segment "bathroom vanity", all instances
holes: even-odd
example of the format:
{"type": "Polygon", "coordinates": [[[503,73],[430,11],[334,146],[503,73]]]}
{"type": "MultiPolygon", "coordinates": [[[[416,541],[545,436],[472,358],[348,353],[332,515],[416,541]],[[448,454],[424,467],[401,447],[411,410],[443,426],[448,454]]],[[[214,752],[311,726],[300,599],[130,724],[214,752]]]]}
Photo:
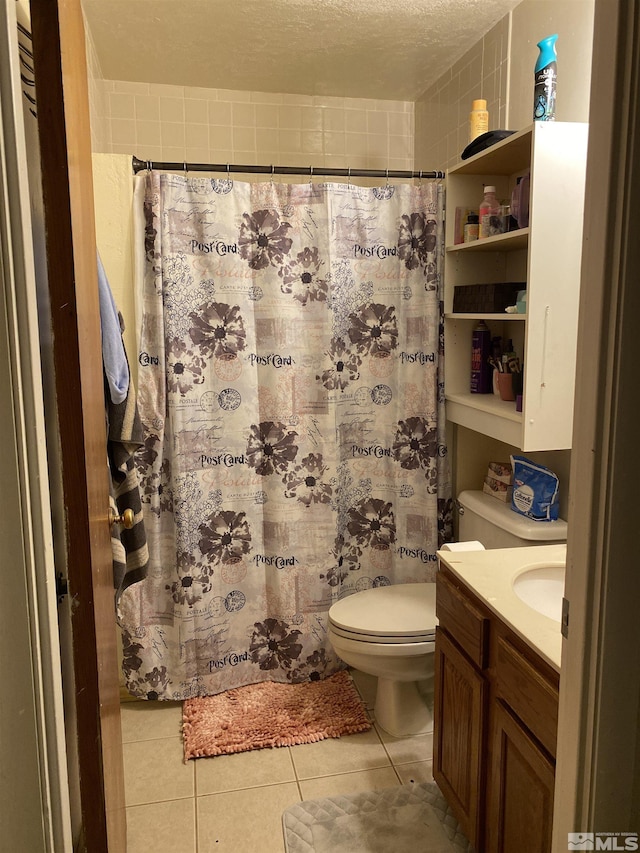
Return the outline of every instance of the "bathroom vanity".
{"type": "Polygon", "coordinates": [[[567,545],[547,545],[534,547],[465,552],[439,552],[440,568],[437,577],[436,612],[439,623],[436,636],[433,776],[477,853],[530,853],[551,850],[561,640],[560,622],[540,611],[559,616],[567,545]],[[561,585],[537,581],[552,576],[562,573],[561,585]]]}

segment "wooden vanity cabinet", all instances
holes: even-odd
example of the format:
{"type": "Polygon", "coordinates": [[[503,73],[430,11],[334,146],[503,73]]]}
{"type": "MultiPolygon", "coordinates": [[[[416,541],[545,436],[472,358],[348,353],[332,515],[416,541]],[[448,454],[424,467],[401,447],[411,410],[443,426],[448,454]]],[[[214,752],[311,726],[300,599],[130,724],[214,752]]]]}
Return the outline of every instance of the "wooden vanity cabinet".
{"type": "Polygon", "coordinates": [[[434,726],[434,777],[476,853],[544,853],[551,850],[559,675],[474,596],[468,588],[443,566],[438,573],[436,608],[439,624],[436,634],[434,726]]]}

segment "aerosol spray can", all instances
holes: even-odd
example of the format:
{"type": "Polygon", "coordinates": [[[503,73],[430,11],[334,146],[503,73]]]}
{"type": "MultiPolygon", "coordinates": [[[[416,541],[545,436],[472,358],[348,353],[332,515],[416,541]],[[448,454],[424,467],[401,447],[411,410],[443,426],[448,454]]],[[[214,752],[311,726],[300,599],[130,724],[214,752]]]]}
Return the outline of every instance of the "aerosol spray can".
{"type": "Polygon", "coordinates": [[[534,77],[534,104],[533,115],[534,121],[555,121],[557,70],[557,54],[555,45],[558,35],[554,34],[540,41],[537,45],[540,52],[535,66],[534,77]]]}
{"type": "Polygon", "coordinates": [[[470,389],[471,393],[492,393],[492,368],[489,362],[491,347],[491,334],[489,328],[482,319],[473,330],[471,354],[471,368],[470,389]]]}

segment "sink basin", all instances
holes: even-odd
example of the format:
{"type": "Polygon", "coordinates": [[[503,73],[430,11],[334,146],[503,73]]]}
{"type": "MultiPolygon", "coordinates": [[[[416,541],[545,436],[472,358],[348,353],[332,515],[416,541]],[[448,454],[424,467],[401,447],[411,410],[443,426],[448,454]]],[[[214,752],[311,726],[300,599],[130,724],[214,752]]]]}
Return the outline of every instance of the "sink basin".
{"type": "Polygon", "coordinates": [[[561,622],[562,604],[565,582],[565,562],[555,562],[553,563],[539,563],[527,565],[518,573],[513,582],[513,589],[518,598],[534,610],[558,622],[561,622]]]}

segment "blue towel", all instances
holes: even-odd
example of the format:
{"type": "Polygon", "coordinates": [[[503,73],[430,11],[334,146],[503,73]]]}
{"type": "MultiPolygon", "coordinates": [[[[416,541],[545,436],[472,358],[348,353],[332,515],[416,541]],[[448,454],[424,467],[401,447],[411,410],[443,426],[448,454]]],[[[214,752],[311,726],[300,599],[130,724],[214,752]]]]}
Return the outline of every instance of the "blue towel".
{"type": "Polygon", "coordinates": [[[130,380],[129,369],[122,339],[122,334],[120,318],[99,254],[97,258],[100,314],[101,322],[103,364],[112,403],[116,405],[121,403],[126,399],[130,380]]]}

